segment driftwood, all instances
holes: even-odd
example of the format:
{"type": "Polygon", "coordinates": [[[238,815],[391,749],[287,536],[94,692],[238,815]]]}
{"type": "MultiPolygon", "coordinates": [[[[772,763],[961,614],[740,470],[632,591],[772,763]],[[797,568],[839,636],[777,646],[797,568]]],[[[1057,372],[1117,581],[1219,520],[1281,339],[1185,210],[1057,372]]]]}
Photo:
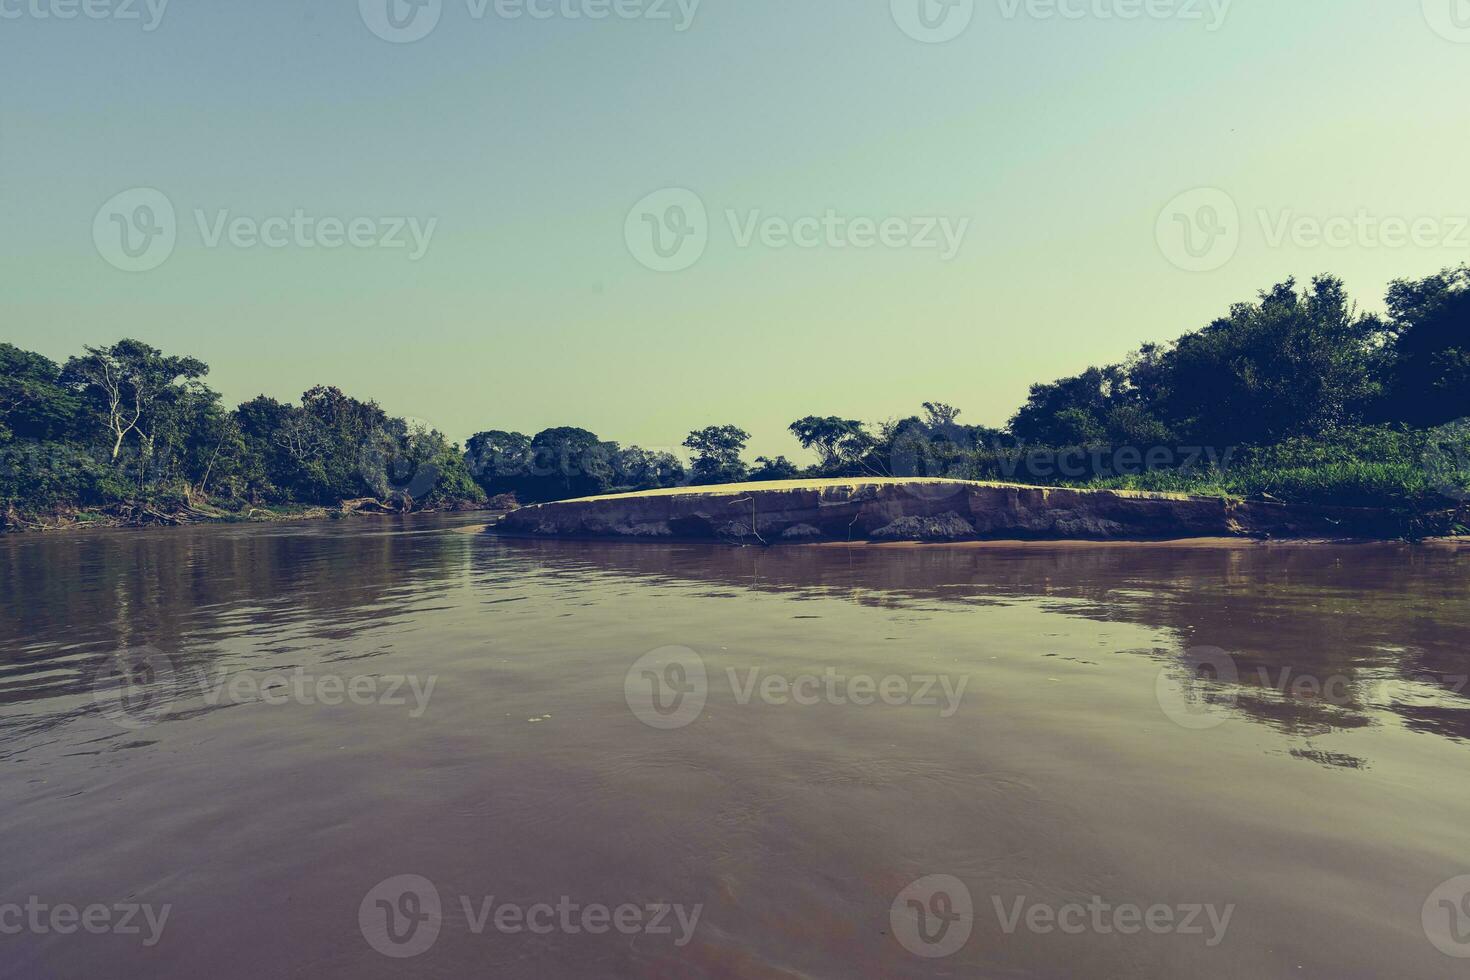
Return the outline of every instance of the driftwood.
{"type": "Polygon", "coordinates": [[[512,494],[497,497],[487,502],[453,501],[434,507],[420,507],[407,494],[397,494],[386,500],[370,497],[343,501],[334,507],[309,507],[286,514],[276,513],[260,507],[249,507],[239,512],[221,510],[203,501],[187,500],[183,506],[164,509],[145,503],[121,503],[90,509],[90,519],[81,519],[82,509],[70,506],[39,514],[22,513],[10,500],[0,510],[0,532],[53,531],[86,528],[175,526],[234,521],[288,521],[360,515],[387,516],[415,513],[457,512],[486,510],[511,511],[518,506],[512,494]]]}
{"type": "Polygon", "coordinates": [[[414,504],[412,498],[405,494],[399,494],[386,500],[370,497],[342,501],[339,506],[339,514],[344,515],[362,514],[391,515],[405,514],[414,511],[414,504]]]}
{"type": "Polygon", "coordinates": [[[152,505],[137,503],[119,503],[100,508],[92,512],[101,515],[99,519],[81,520],[78,515],[83,512],[74,507],[62,508],[52,513],[40,515],[24,515],[10,505],[0,517],[0,530],[7,531],[37,530],[42,531],[66,530],[83,527],[130,527],[179,526],[224,519],[229,515],[215,509],[191,504],[176,509],[162,510],[152,505]]]}
{"type": "Polygon", "coordinates": [[[516,510],[518,505],[513,495],[502,495],[483,503],[470,501],[453,501],[437,506],[422,506],[417,504],[412,497],[405,493],[398,493],[385,500],[370,497],[343,501],[336,512],[341,516],[365,514],[372,515],[432,514],[443,512],[455,513],[488,510],[516,510]]]}

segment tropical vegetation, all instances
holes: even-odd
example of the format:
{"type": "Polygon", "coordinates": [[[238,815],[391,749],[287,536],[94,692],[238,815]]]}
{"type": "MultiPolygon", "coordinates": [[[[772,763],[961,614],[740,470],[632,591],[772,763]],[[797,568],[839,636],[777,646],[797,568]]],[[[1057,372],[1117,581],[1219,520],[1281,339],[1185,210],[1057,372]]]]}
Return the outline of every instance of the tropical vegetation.
{"type": "Polygon", "coordinates": [[[9,528],[103,521],[145,523],[269,516],[320,510],[415,510],[534,502],[621,491],[807,477],[930,476],[1259,496],[1287,501],[1394,507],[1412,516],[1459,513],[1470,486],[1470,265],[1389,285],[1383,314],[1362,312],[1334,276],[1279,283],[1170,344],[1145,344],[1120,361],[1031,387],[1028,397],[1003,428],[964,424],[959,408],[932,401],[911,417],[876,422],[813,414],[791,423],[790,434],[813,461],[803,466],[783,456],[744,460],[750,434],[733,423],[696,429],[682,442],[688,456],[607,441],[588,429],[558,426],[532,435],[494,429],[477,433],[462,448],[437,431],[387,414],[379,405],[328,386],[313,387],[295,403],[259,396],[230,409],[206,382],[207,364],[133,340],[86,349],[62,363],[0,343],[0,516],[9,528]]]}

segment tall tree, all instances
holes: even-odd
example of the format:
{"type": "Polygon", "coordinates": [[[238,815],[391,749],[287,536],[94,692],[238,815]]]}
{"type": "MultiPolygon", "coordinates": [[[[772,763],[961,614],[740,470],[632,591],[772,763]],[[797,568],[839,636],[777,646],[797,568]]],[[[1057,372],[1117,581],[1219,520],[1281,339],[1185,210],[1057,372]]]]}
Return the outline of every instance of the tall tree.
{"type": "Polygon", "coordinates": [[[23,350],[10,344],[0,343],[0,441],[12,438],[37,440],[64,438],[74,432],[80,403],[76,395],[60,382],[61,370],[55,363],[42,355],[23,350]]]}
{"type": "Polygon", "coordinates": [[[860,421],[833,417],[808,416],[791,424],[789,429],[804,449],[816,451],[819,457],[819,469],[830,475],[837,475],[859,468],[863,460],[876,446],[877,442],[860,421]]]}
{"type": "Polygon", "coordinates": [[[1219,447],[1248,444],[1265,445],[1295,436],[1314,437],[1339,426],[1361,422],[1369,405],[1378,397],[1379,383],[1375,373],[1385,336],[1385,325],[1375,317],[1360,315],[1347,297],[1340,279],[1322,275],[1300,292],[1292,279],[1261,293],[1258,302],[1237,304],[1228,315],[1197,333],[1184,336],[1163,360],[1169,377],[1161,414],[1177,431],[1200,444],[1219,447]]]}
{"type": "Polygon", "coordinates": [[[1470,416],[1470,264],[1416,281],[1398,280],[1391,285],[1386,298],[1396,336],[1392,349],[1393,360],[1382,414],[1388,418],[1406,421],[1416,426],[1434,426],[1470,416]]]}
{"type": "Polygon", "coordinates": [[[605,492],[613,485],[613,461],[620,447],[615,443],[602,441],[593,431],[575,427],[557,427],[539,432],[531,441],[532,473],[545,483],[549,495],[540,499],[568,498],[594,495],[605,492]]]}
{"type": "Polygon", "coordinates": [[[111,440],[110,457],[117,460],[129,435],[136,436],[145,467],[152,452],[162,409],[182,394],[184,384],[202,378],[208,371],[207,365],[192,357],[165,356],[162,351],[136,340],[125,339],[109,347],[85,347],[83,356],[69,359],[62,373],[62,381],[71,385],[97,412],[111,440]]]}
{"type": "Polygon", "coordinates": [[[691,432],[682,445],[693,453],[692,470],[695,484],[703,485],[738,482],[746,477],[747,467],[741,456],[750,437],[748,432],[733,425],[707,427],[691,432]]]}

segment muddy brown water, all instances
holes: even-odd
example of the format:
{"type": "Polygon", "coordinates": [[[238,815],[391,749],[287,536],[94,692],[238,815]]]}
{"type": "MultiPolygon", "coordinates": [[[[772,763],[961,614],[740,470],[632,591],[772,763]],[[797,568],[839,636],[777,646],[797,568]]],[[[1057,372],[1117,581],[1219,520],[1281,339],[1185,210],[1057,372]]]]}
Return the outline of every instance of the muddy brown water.
{"type": "Polygon", "coordinates": [[[615,977],[1462,977],[1469,968],[1470,846],[1470,549],[1397,545],[1086,545],[728,548],[720,545],[521,541],[475,533],[469,517],[12,537],[0,546],[0,975],[21,977],[615,977]]]}

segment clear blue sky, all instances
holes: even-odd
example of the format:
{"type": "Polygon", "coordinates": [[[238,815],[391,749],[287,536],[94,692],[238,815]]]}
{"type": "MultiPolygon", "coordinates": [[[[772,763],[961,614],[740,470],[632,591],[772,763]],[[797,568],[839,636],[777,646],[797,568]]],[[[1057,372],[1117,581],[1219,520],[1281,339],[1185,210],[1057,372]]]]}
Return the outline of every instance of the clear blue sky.
{"type": "MultiPolygon", "coordinates": [[[[127,335],[208,360],[213,384],[233,403],[260,392],[291,399],[313,384],[332,383],[462,438],[480,429],[580,424],[619,441],[672,447],[693,427],[731,421],[753,432],[752,453],[796,453],[785,424],[811,412],[873,419],[914,413],[923,399],[956,403],[970,422],[1002,423],[1035,382],[1122,357],[1142,340],[1171,340],[1282,277],[1336,271],[1365,304],[1377,306],[1387,281],[1470,260],[1470,231],[1456,232],[1456,217],[1470,214],[1465,93],[1470,77],[1470,10],[1454,0],[1234,0],[1153,0],[1164,17],[1100,17],[1146,6],[1142,0],[1062,0],[1076,19],[1013,0],[976,0],[969,27],[944,44],[907,35],[914,0],[702,0],[688,25],[648,17],[568,18],[560,9],[597,10],[599,0],[555,0],[550,18],[506,18],[472,0],[443,0],[436,27],[413,43],[390,43],[370,30],[375,1],[174,0],[151,31],[147,0],[135,0],[140,20],[43,17],[69,0],[0,0],[0,246],[5,318],[0,338],[57,357],[127,335]],[[289,217],[299,208],[307,218],[437,221],[421,259],[403,249],[212,246],[198,219],[289,217]],[[845,218],[896,219],[916,233],[928,217],[970,222],[957,254],[910,247],[775,247],[760,234],[743,247],[737,234],[755,212],[788,224],[830,211],[845,218]],[[177,211],[177,245],[151,272],[121,272],[101,256],[93,221],[112,196],[136,187],[159,189],[177,211]],[[707,248],[688,269],[653,272],[626,240],[630,208],[669,187],[693,190],[707,210],[707,248]],[[1217,187],[1238,210],[1234,256],[1198,272],[1160,234],[1160,215],[1179,193],[1217,187]],[[1381,221],[1430,219],[1418,245],[1381,242],[1381,221]],[[1310,225],[1344,216],[1356,222],[1338,245],[1313,242],[1310,225]],[[1306,233],[1272,241],[1282,221],[1306,218],[1306,233]]],[[[618,0],[629,12],[656,0],[618,0]]]]}

